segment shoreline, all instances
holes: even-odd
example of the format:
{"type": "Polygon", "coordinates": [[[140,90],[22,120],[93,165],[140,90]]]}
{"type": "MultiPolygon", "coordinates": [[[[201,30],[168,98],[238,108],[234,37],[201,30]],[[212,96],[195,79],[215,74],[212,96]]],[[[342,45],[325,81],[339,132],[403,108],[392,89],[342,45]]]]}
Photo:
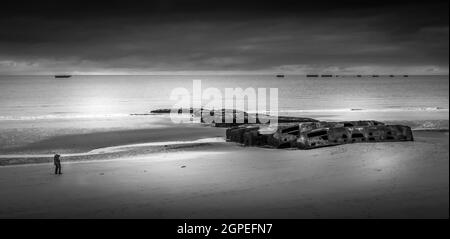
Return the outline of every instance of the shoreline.
{"type": "MultiPolygon", "coordinates": [[[[108,145],[104,147],[96,148],[90,148],[87,150],[73,153],[58,153],[62,154],[63,160],[67,162],[75,162],[95,160],[107,160],[138,155],[153,154],[163,152],[175,151],[184,148],[203,148],[201,147],[222,144],[227,144],[232,145],[235,143],[225,142],[225,136],[216,135],[225,129],[221,128],[210,128],[216,130],[197,132],[197,135],[188,135],[182,136],[178,135],[180,132],[180,128],[170,129],[163,130],[166,131],[178,132],[176,136],[172,134],[166,137],[167,141],[155,141],[162,138],[158,134],[154,135],[146,141],[140,141],[136,143],[131,143],[108,145]]],[[[31,152],[27,154],[0,154],[0,167],[29,164],[51,163],[53,160],[53,154],[42,154],[35,152],[31,152]]],[[[426,136],[433,137],[443,134],[448,136],[449,130],[440,129],[438,130],[413,130],[415,141],[426,136]]],[[[91,137],[96,136],[100,138],[104,137],[105,133],[92,133],[91,137]]],[[[380,144],[376,142],[365,142],[363,143],[353,143],[356,144],[380,144]]],[[[61,139],[58,137],[53,139],[44,142],[54,142],[61,139]]],[[[134,130],[130,131],[119,131],[122,133],[126,132],[131,134],[137,132],[134,130]]],[[[391,144],[401,144],[405,142],[391,142],[391,144]]],[[[184,131],[183,134],[190,134],[190,131],[184,131]]],[[[77,137],[82,137],[85,135],[75,135],[77,137]]],[[[69,143],[66,147],[74,146],[69,143]]],[[[73,135],[67,135],[66,137],[72,137],[73,135]]],[[[44,144],[47,148],[50,144],[44,144]]],[[[113,135],[118,133],[109,132],[113,135]]],[[[151,131],[157,130],[155,129],[148,129],[151,131]]],[[[290,150],[299,150],[297,149],[287,149],[290,150]]],[[[279,151],[284,149],[275,149],[279,151]]],[[[240,147],[245,147],[240,145],[240,147]]]]}
{"type": "MultiPolygon", "coordinates": [[[[149,117],[142,116],[114,119],[86,119],[82,121],[65,119],[64,121],[54,120],[47,120],[34,122],[39,130],[32,128],[22,128],[29,122],[9,122],[0,129],[0,166],[22,164],[51,162],[53,153],[61,154],[65,158],[71,161],[82,161],[92,159],[105,159],[121,157],[126,157],[130,154],[142,154],[146,152],[156,153],[171,148],[182,147],[182,145],[166,147],[160,146],[165,143],[185,141],[183,144],[187,147],[195,147],[196,143],[187,141],[195,141],[203,139],[220,138],[224,139],[226,128],[213,127],[199,123],[179,124],[172,123],[167,115],[153,115],[149,117]],[[100,153],[101,149],[109,148],[126,147],[134,144],[147,144],[138,149],[130,149],[125,152],[110,152],[100,153]],[[93,156],[91,151],[98,152],[93,156]],[[78,128],[73,128],[75,122],[78,128]],[[150,144],[162,144],[159,146],[150,144]]],[[[388,124],[405,124],[412,127],[414,135],[424,132],[436,132],[448,133],[448,119],[446,120],[406,120],[384,121],[388,124]]]]}
{"type": "Polygon", "coordinates": [[[122,145],[144,143],[178,140],[182,141],[189,140],[196,140],[203,137],[222,137],[225,133],[225,129],[221,128],[207,127],[199,125],[187,125],[183,126],[169,125],[169,126],[158,128],[150,128],[117,130],[93,132],[78,134],[66,134],[49,137],[45,139],[14,147],[6,148],[0,150],[0,154],[8,154],[14,152],[19,152],[50,153],[62,150],[66,153],[81,153],[100,148],[122,145]]]}

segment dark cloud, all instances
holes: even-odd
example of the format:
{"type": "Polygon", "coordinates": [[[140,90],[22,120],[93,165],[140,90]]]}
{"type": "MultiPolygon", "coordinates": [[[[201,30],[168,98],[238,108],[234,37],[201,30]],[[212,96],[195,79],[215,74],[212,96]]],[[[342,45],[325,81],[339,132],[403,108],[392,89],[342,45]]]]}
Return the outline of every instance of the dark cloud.
{"type": "Polygon", "coordinates": [[[80,1],[65,4],[49,1],[20,5],[6,2],[0,12],[0,73],[48,73],[60,71],[89,73],[108,72],[142,73],[184,71],[239,71],[269,72],[279,70],[303,73],[307,71],[367,72],[374,71],[407,71],[411,73],[448,73],[448,46],[449,34],[447,1],[429,1],[420,3],[367,1],[319,2],[306,4],[295,1],[262,2],[252,1],[241,2],[231,1],[148,1],[144,4],[114,1],[103,3],[92,3],[80,1]]]}

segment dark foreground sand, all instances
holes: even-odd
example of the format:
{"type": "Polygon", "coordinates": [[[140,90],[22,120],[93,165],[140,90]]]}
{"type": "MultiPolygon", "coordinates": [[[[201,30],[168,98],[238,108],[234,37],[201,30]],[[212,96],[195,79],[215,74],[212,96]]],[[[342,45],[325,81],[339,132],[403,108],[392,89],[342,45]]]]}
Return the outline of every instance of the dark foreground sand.
{"type": "MultiPolygon", "coordinates": [[[[300,218],[449,218],[449,132],[415,131],[415,142],[353,144],[305,151],[242,147],[232,143],[188,143],[175,146],[163,147],[117,154],[109,160],[71,161],[63,163],[63,175],[52,175],[53,165],[48,163],[5,166],[0,167],[0,218],[300,218]]],[[[34,149],[45,149],[44,144],[58,142],[50,141],[37,143],[34,149]]],[[[208,132],[202,136],[214,137],[217,132],[208,132]]],[[[174,140],[179,140],[180,133],[173,133],[174,140]]],[[[83,141],[74,140],[74,144],[84,146],[83,141]]],[[[189,135],[190,140],[201,135],[189,135]]],[[[91,159],[105,159],[99,156],[91,159]]],[[[160,141],[170,140],[169,136],[160,141]]]]}

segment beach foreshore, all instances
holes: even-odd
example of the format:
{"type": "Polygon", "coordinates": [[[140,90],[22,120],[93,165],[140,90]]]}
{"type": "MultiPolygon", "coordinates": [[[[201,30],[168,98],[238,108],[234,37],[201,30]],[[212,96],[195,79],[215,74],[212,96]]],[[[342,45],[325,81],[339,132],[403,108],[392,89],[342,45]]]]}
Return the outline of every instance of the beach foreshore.
{"type": "MultiPolygon", "coordinates": [[[[103,146],[103,140],[115,140],[112,145],[135,144],[150,142],[164,142],[160,144],[124,147],[126,150],[107,150],[103,153],[76,157],[65,157],[63,153],[63,175],[54,175],[52,163],[0,166],[0,218],[448,218],[449,192],[449,131],[414,131],[415,142],[375,143],[360,143],[308,150],[284,150],[241,146],[237,144],[211,140],[195,141],[199,139],[214,139],[223,135],[223,129],[195,127],[191,128],[152,129],[144,132],[142,138],[130,141],[127,134],[135,134],[135,131],[124,131],[116,137],[115,133],[95,133],[83,139],[63,140],[69,146],[88,152],[103,146]]],[[[46,150],[48,146],[57,144],[61,138],[50,138],[34,144],[33,152],[46,150]]],[[[48,163],[52,157],[43,157],[48,163]]]]}

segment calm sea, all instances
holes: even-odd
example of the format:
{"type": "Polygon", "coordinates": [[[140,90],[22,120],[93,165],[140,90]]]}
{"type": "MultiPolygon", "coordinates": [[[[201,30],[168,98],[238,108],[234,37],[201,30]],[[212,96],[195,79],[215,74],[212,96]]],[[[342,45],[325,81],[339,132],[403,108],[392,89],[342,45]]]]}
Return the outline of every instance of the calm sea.
{"type": "Polygon", "coordinates": [[[193,80],[202,80],[202,88],[215,87],[224,93],[226,88],[278,88],[279,104],[279,110],[285,114],[303,115],[308,114],[334,114],[338,112],[350,112],[354,111],[371,112],[379,112],[379,114],[390,114],[394,112],[421,112],[425,115],[431,115],[436,112],[448,112],[449,106],[449,76],[371,77],[358,77],[307,78],[303,76],[287,76],[283,78],[277,78],[273,76],[178,76],[75,76],[65,79],[56,79],[51,76],[0,76],[0,120],[27,120],[51,118],[104,117],[111,117],[145,113],[157,108],[169,108],[176,102],[169,99],[171,92],[174,88],[181,87],[192,90],[193,80]]]}

